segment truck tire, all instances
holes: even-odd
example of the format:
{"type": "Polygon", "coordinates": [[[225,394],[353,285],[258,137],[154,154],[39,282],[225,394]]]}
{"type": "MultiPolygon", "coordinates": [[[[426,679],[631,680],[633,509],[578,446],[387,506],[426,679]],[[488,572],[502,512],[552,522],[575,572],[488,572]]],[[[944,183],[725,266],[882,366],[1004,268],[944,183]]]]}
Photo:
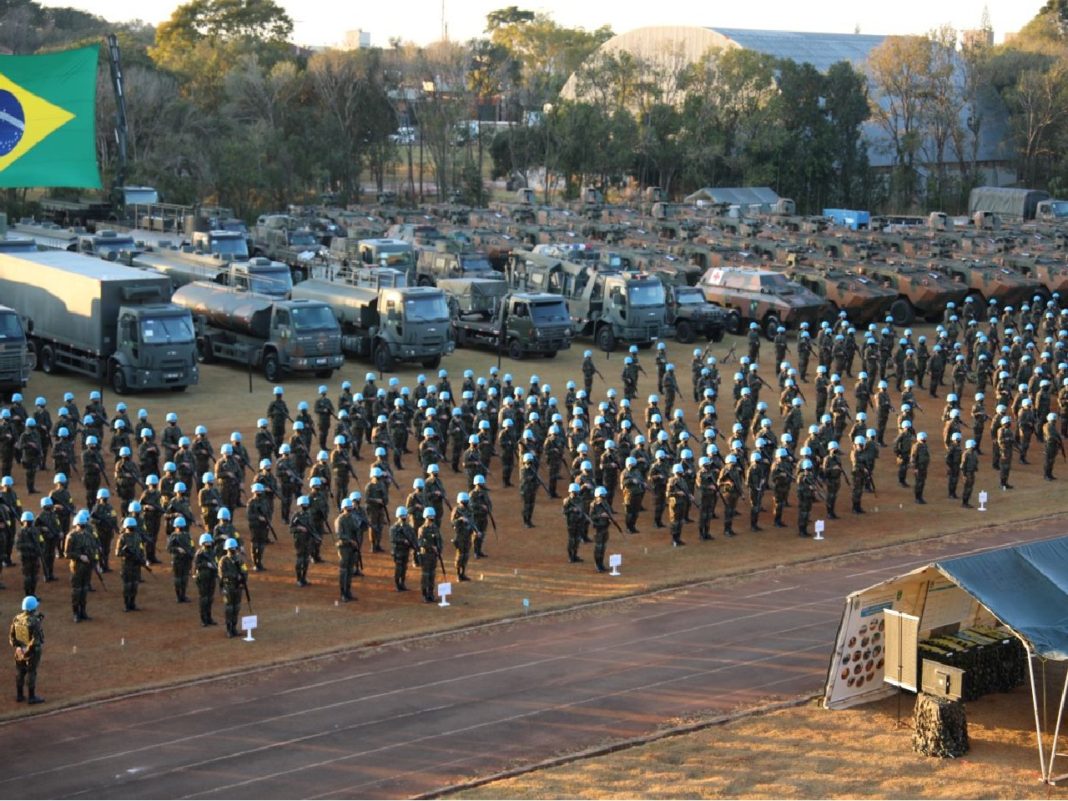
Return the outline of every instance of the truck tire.
{"type": "Polygon", "coordinates": [[[742,332],[742,319],[739,313],[735,309],[728,312],[726,324],[725,323],[726,331],[732,335],[740,335],[742,332]]]}
{"type": "Polygon", "coordinates": [[[333,375],[334,371],[332,368],[325,370],[320,370],[315,372],[315,377],[322,379],[329,379],[333,375]]]}
{"type": "Polygon", "coordinates": [[[373,356],[376,369],[381,373],[393,372],[394,367],[394,361],[387,344],[380,340],[375,346],[373,356]]]}
{"type": "Polygon", "coordinates": [[[206,337],[199,337],[196,341],[197,361],[204,364],[209,364],[214,362],[214,355],[210,339],[206,337]]]}
{"type": "Polygon", "coordinates": [[[280,379],[281,375],[281,368],[277,353],[270,351],[264,355],[262,367],[265,378],[268,382],[273,383],[280,379]]]}
{"type": "Polygon", "coordinates": [[[54,350],[51,345],[46,345],[41,349],[40,356],[40,367],[43,372],[50,375],[54,373],[56,368],[55,361],[55,355],[54,350]]]}
{"type": "Polygon", "coordinates": [[[558,351],[554,350],[550,350],[545,353],[545,357],[548,359],[554,359],[557,355],[558,351]]]}
{"type": "Polygon", "coordinates": [[[40,369],[39,347],[37,342],[33,340],[27,340],[27,359],[30,371],[40,369]]]}
{"type": "Polygon", "coordinates": [[[604,325],[597,330],[595,338],[598,348],[605,352],[610,352],[614,350],[616,346],[616,338],[610,325],[604,325]]]}
{"type": "Polygon", "coordinates": [[[688,344],[693,342],[695,338],[695,331],[692,323],[688,320],[676,320],[676,337],[677,341],[684,344],[688,344]]]}
{"type": "Polygon", "coordinates": [[[521,343],[516,339],[510,339],[508,346],[508,357],[516,361],[523,360],[525,353],[521,343]]]}
{"type": "Polygon", "coordinates": [[[435,370],[440,367],[442,359],[441,354],[425,359],[421,363],[424,369],[435,370]]]}
{"type": "Polygon", "coordinates": [[[430,277],[424,275],[420,275],[417,280],[417,286],[422,287],[433,287],[434,283],[430,277]]]}
{"type": "Polygon", "coordinates": [[[124,395],[129,392],[129,388],[124,371],[121,366],[113,362],[109,367],[111,381],[110,381],[113,391],[118,395],[124,395]]]}
{"type": "Polygon", "coordinates": [[[710,341],[717,343],[721,342],[723,339],[725,334],[725,330],[722,326],[713,328],[709,337],[710,341]]]}
{"type": "Polygon", "coordinates": [[[893,319],[895,325],[906,325],[912,322],[914,318],[914,311],[911,303],[905,298],[898,298],[890,307],[889,312],[893,319]]]}
{"type": "Polygon", "coordinates": [[[171,389],[174,392],[178,393],[182,393],[186,391],[189,385],[178,385],[176,386],[172,386],[171,389]]]}

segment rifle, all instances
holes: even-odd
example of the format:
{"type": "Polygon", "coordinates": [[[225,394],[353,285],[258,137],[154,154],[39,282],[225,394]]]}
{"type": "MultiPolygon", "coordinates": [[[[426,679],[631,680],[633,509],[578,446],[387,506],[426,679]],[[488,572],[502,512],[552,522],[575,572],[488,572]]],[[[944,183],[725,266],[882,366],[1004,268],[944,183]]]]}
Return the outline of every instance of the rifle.
{"type": "Polygon", "coordinates": [[[607,383],[607,381],[604,377],[595,366],[593,369],[594,376],[595,375],[600,378],[603,382],[607,383]]]}
{"type": "Polygon", "coordinates": [[[373,503],[381,507],[386,515],[387,521],[390,520],[390,516],[389,512],[388,507],[385,502],[378,498],[368,497],[367,500],[369,503],[373,503]]]}
{"type": "Polygon", "coordinates": [[[248,583],[247,575],[242,571],[241,585],[243,589],[246,600],[247,600],[250,613],[254,611],[253,608],[248,583]]]}
{"type": "Polygon", "coordinates": [[[865,487],[871,490],[872,494],[877,497],[877,493],[872,472],[867,466],[863,466],[863,474],[865,481],[865,487]]]}
{"type": "Polygon", "coordinates": [[[393,474],[390,468],[379,465],[380,469],[385,473],[388,479],[393,485],[396,489],[400,490],[400,487],[393,474]]]}
{"type": "Polygon", "coordinates": [[[271,533],[274,542],[277,543],[279,540],[277,533],[272,524],[268,519],[266,522],[270,533],[271,533]]]}
{"type": "Polygon", "coordinates": [[[98,577],[100,582],[101,587],[107,592],[107,589],[102,570],[98,560],[94,559],[93,558],[92,563],[94,571],[98,577]]]}
{"type": "Polygon", "coordinates": [[[607,514],[611,522],[615,527],[620,534],[624,533],[622,528],[614,516],[610,507],[605,502],[604,507],[607,511],[607,514]]]}
{"type": "Polygon", "coordinates": [[[726,364],[730,362],[732,358],[736,358],[736,346],[732,345],[728,352],[721,361],[721,363],[726,364]]]}
{"type": "MultiPolygon", "coordinates": [[[[487,513],[489,518],[492,525],[495,536],[495,541],[499,541],[499,535],[496,522],[494,517],[491,511],[487,509],[487,513]]],[[[1064,449],[1062,443],[1062,454],[1064,449]]],[[[1066,457],[1066,461],[1068,461],[1068,457],[1066,457]]]]}
{"type": "Polygon", "coordinates": [[[534,475],[538,483],[545,491],[547,495],[551,496],[551,492],[549,488],[541,478],[536,471],[534,475]]]}

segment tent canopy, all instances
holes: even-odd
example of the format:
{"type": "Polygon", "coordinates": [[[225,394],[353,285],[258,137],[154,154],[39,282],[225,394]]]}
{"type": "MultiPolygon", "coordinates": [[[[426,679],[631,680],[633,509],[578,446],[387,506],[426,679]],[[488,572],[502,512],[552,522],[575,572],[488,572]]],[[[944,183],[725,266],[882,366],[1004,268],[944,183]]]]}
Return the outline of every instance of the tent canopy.
{"type": "Polygon", "coordinates": [[[947,577],[975,598],[1028,644],[1032,652],[1047,659],[1068,660],[1068,536],[1055,539],[1005,548],[936,563],[936,567],[947,577]]]}

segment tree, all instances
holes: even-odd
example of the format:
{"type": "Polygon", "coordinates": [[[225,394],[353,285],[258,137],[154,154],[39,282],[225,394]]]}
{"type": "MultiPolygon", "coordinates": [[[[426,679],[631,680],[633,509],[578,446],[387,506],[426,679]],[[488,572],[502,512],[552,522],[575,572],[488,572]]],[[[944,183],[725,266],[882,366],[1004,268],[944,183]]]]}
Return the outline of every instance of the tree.
{"type": "Polygon", "coordinates": [[[936,209],[946,208],[948,146],[952,142],[959,141],[963,136],[962,115],[966,102],[958,76],[959,61],[956,50],[957,34],[955,29],[947,25],[931,32],[927,38],[930,55],[923,100],[921,146],[925,153],[933,185],[926,194],[928,202],[936,209]]]}
{"type": "Polygon", "coordinates": [[[862,125],[871,118],[867,89],[867,79],[848,62],[840,61],[830,67],[825,78],[825,106],[829,122],[830,150],[834,158],[832,179],[827,198],[829,204],[840,207],[872,207],[867,189],[871,179],[866,144],[862,135],[862,125]]]}
{"type": "Polygon", "coordinates": [[[932,51],[930,39],[920,36],[889,36],[869,54],[868,63],[873,91],[871,102],[872,117],[887,136],[894,163],[892,189],[899,209],[915,206],[917,186],[917,161],[923,142],[923,122],[930,85],[928,78],[932,68],[932,51]]]}
{"type": "Polygon", "coordinates": [[[191,0],[175,10],[169,19],[157,28],[156,44],[148,51],[157,65],[181,78],[183,91],[203,108],[213,108],[221,102],[224,77],[232,66],[244,55],[254,55],[258,61],[268,67],[285,57],[289,51],[288,39],[293,29],[293,22],[284,9],[272,0],[191,0]]]}

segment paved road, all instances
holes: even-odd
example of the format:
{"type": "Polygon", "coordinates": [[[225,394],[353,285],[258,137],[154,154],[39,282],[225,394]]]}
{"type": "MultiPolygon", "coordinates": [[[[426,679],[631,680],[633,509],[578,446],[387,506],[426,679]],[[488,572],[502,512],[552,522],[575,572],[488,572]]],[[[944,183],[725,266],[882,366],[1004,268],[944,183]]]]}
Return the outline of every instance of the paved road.
{"type": "Polygon", "coordinates": [[[861,559],[785,570],[739,581],[714,583],[570,613],[543,617],[362,651],[0,725],[0,797],[103,798],[319,798],[411,796],[464,779],[618,739],[648,733],[676,718],[731,710],[821,690],[845,594],[940,557],[1064,533],[1060,525],[1043,525],[979,533],[971,538],[875,553],[861,559]]]}

